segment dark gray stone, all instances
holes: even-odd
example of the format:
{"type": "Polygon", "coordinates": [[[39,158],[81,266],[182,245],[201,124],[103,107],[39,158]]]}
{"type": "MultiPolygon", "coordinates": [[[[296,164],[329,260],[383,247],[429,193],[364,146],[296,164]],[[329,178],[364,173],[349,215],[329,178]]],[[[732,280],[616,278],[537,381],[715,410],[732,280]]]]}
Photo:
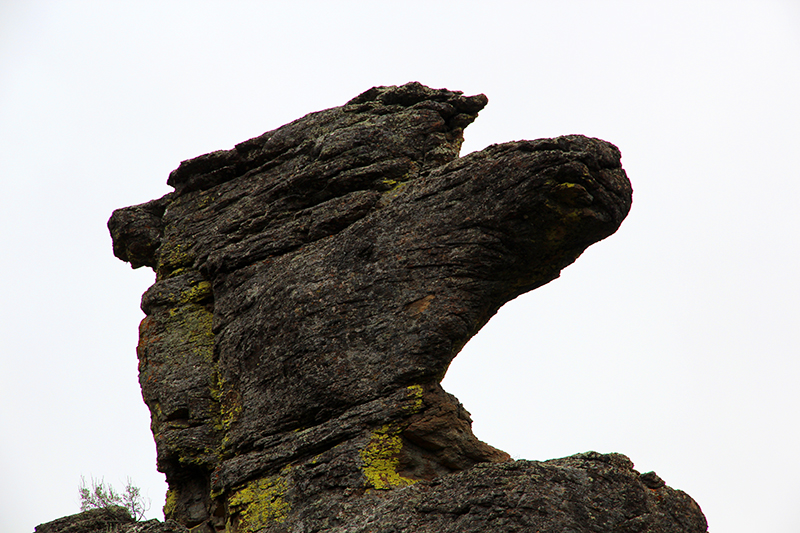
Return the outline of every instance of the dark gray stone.
{"type": "Polygon", "coordinates": [[[65,517],[37,526],[34,533],[104,533],[122,531],[126,525],[134,523],[134,519],[124,507],[118,506],[112,506],[107,508],[93,509],[65,517]]]}
{"type": "Polygon", "coordinates": [[[468,412],[438,385],[455,355],[506,301],[553,280],[590,245],[614,233],[631,207],[631,189],[615,145],[580,135],[507,143],[459,158],[463,130],[486,104],[487,98],[412,84],[372,88],[343,106],[314,113],[235,147],[183,162],[168,178],[175,192],[152,202],[115,211],[109,223],[117,258],[156,270],[157,282],[143,295],[139,345],[140,381],[158,451],[158,466],[169,482],[165,515],[199,531],[629,531],[706,531],[701,511],[687,495],[638,476],[624,456],[589,454],[543,463],[516,461],[474,437],[468,412]]]}

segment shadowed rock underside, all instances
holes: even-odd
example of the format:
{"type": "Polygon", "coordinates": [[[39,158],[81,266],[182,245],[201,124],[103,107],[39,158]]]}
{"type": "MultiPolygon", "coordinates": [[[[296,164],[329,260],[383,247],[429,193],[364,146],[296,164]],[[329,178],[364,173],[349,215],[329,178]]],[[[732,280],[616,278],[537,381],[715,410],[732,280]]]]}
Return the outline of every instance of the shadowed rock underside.
{"type": "Polygon", "coordinates": [[[691,497],[665,486],[654,474],[639,476],[625,456],[589,454],[545,462],[516,461],[472,435],[470,415],[439,384],[454,356],[506,301],[553,280],[590,245],[614,233],[630,209],[631,191],[616,146],[580,135],[506,143],[458,158],[464,129],[487,103],[487,98],[412,84],[373,88],[340,107],[317,112],[232,148],[185,161],[168,178],[175,191],[155,201],[115,211],[109,223],[116,256],[136,267],[149,266],[157,273],[156,283],[143,295],[138,357],[143,397],[151,412],[160,468],[170,484],[164,516],[196,531],[627,531],[706,531],[705,520],[691,497]]]}

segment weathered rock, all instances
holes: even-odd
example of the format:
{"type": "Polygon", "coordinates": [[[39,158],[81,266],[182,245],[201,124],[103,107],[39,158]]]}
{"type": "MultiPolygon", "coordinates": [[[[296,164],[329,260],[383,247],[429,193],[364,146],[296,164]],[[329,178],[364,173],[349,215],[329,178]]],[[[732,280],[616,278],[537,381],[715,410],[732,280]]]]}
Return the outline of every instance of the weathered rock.
{"type": "Polygon", "coordinates": [[[106,533],[110,531],[119,531],[124,527],[134,523],[134,519],[124,507],[118,506],[111,506],[106,508],[93,509],[65,517],[37,526],[34,533],[106,533]]]}
{"type": "MultiPolygon", "coordinates": [[[[705,519],[696,503],[684,493],[666,487],[664,483],[650,488],[643,480],[648,474],[638,475],[627,458],[617,454],[603,455],[591,452],[566,458],[542,462],[516,461],[499,464],[483,463],[464,471],[390,491],[351,496],[335,509],[316,509],[294,525],[295,531],[327,530],[344,533],[388,532],[392,531],[453,533],[482,532],[653,532],[680,533],[706,531],[705,519]]],[[[303,494],[293,494],[290,488],[284,495],[288,502],[302,504],[303,494]]]]}
{"type": "Polygon", "coordinates": [[[200,531],[489,531],[537,527],[544,531],[706,531],[702,514],[690,498],[669,488],[648,486],[621,456],[588,455],[541,463],[516,461],[474,437],[468,412],[438,385],[454,356],[506,301],[553,280],[589,246],[615,232],[630,208],[631,190],[616,147],[604,141],[578,136],[506,143],[458,159],[463,129],[474,120],[488,99],[414,84],[371,89],[341,107],[314,113],[235,147],[185,161],[168,178],[175,191],[156,201],[116,211],[109,222],[116,257],[155,270],[157,281],[143,296],[138,354],[142,392],[151,413],[159,467],[169,483],[165,516],[200,531]]]}
{"type": "Polygon", "coordinates": [[[36,527],[34,533],[189,533],[188,529],[182,525],[172,520],[164,522],[155,519],[141,522],[136,522],[124,508],[117,507],[95,509],[62,518],[36,527]]]}

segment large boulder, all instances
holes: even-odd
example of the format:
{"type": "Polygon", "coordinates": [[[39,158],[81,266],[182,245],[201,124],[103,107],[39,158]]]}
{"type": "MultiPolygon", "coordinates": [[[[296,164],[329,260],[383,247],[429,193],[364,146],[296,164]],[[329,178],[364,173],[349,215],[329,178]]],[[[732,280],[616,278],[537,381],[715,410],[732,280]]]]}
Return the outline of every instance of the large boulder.
{"type": "Polygon", "coordinates": [[[342,106],[314,113],[234,147],[182,162],[167,180],[175,191],[155,201],[115,211],[109,222],[117,258],[156,271],[156,283],[143,295],[138,357],[143,398],[150,409],[160,468],[169,483],[165,516],[198,531],[643,531],[706,531],[702,512],[688,496],[637,474],[624,456],[589,454],[547,462],[516,461],[472,435],[469,413],[439,385],[453,357],[506,301],[557,278],[588,246],[614,233],[631,207],[631,189],[615,145],[579,135],[502,144],[459,158],[463,129],[474,120],[488,99],[412,84],[371,89],[342,106]]]}

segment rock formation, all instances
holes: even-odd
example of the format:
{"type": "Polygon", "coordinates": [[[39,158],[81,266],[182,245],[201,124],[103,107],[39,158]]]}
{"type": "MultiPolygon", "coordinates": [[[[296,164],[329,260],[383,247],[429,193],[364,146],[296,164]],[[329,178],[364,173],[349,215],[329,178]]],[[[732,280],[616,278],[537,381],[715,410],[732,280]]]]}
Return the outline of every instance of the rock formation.
{"type": "Polygon", "coordinates": [[[453,357],[505,302],[554,279],[590,245],[614,233],[631,207],[631,189],[615,145],[579,135],[502,144],[459,158],[463,130],[487,103],[487,98],[412,84],[369,89],[343,106],[314,113],[226,150],[185,161],[168,177],[174,192],[151,202],[115,211],[109,222],[115,255],[135,267],[150,266],[157,274],[156,282],[143,296],[138,354],[142,395],[150,410],[160,469],[169,481],[165,516],[197,532],[516,531],[707,531],[700,508],[684,493],[669,488],[652,473],[640,476],[624,456],[591,453],[545,462],[516,461],[472,435],[469,413],[439,385],[453,357]]]}
{"type": "Polygon", "coordinates": [[[87,533],[113,531],[134,523],[134,519],[124,507],[115,506],[104,508],[94,509],[77,514],[65,517],[37,526],[34,533],[87,533]]]}

